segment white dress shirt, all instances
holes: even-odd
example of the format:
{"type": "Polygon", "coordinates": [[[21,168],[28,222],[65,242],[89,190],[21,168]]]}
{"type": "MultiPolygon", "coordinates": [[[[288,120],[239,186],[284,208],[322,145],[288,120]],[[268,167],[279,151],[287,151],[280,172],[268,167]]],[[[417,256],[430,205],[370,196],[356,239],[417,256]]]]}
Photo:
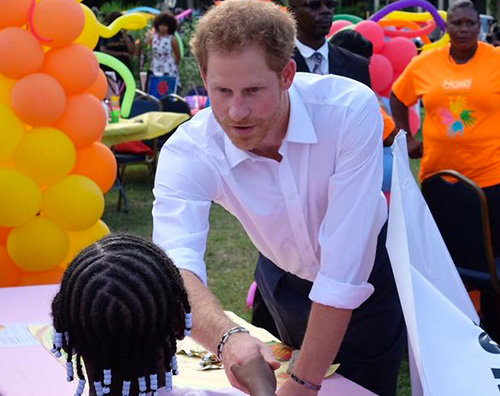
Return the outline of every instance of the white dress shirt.
{"type": "Polygon", "coordinates": [[[306,64],[312,74],[314,69],[315,63],[311,57],[314,53],[319,52],[322,56],[322,60],[320,66],[320,74],[325,75],[329,74],[329,43],[325,39],[325,42],[319,49],[315,50],[302,43],[296,38],[295,43],[298,50],[305,60],[306,64]]]}
{"type": "Polygon", "coordinates": [[[369,297],[374,287],[366,282],[372,270],[378,234],[387,216],[386,202],[381,192],[382,174],[382,136],[383,124],[377,99],[370,89],[353,80],[333,75],[323,76],[298,72],[289,91],[290,107],[289,126],[279,151],[282,156],[281,162],[238,149],[234,146],[215,119],[210,108],[201,111],[190,121],[182,125],[161,150],[154,189],[155,200],[153,210],[153,241],[164,249],[178,267],[192,271],[206,284],[207,278],[204,256],[209,225],[209,212],[212,201],[220,204],[240,221],[254,245],[267,257],[281,268],[313,283],[310,298],[320,304],[353,310],[369,297]]]}

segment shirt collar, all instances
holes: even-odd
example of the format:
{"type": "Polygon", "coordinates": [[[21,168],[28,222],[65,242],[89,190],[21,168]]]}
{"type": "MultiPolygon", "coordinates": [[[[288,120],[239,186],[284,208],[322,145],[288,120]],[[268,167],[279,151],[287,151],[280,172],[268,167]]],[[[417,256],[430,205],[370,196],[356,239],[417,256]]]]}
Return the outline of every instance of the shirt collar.
{"type": "MultiPolygon", "coordinates": [[[[310,144],[317,143],[317,138],[315,130],[309,115],[306,109],[301,96],[297,89],[292,85],[288,91],[290,102],[290,114],[287,132],[284,138],[279,152],[283,154],[282,150],[287,142],[310,144]]],[[[217,123],[218,128],[224,137],[224,147],[227,160],[232,169],[242,162],[249,159],[258,160],[260,157],[248,151],[242,150],[236,147],[231,141],[220,125],[217,123]]]]}
{"type": "Polygon", "coordinates": [[[319,52],[324,58],[324,59],[328,60],[329,51],[329,47],[328,45],[329,43],[326,39],[324,43],[318,50],[315,50],[308,46],[302,43],[297,39],[295,39],[295,43],[297,48],[302,56],[306,59],[311,57],[315,52],[319,52]]]}

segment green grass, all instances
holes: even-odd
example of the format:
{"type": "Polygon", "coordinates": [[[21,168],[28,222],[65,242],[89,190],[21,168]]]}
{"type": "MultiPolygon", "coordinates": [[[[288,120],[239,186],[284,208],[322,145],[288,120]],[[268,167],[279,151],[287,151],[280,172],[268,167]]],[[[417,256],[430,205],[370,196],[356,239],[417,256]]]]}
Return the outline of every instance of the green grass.
{"type": "MultiPolygon", "coordinates": [[[[238,221],[230,214],[218,205],[213,205],[210,215],[210,230],[207,244],[206,259],[209,282],[209,287],[219,300],[224,309],[232,311],[249,321],[252,314],[245,307],[247,289],[253,280],[253,273],[257,259],[257,251],[252,245],[238,221]]],[[[128,232],[148,237],[152,235],[152,220],[151,213],[153,198],[152,191],[152,181],[148,179],[148,174],[145,167],[131,167],[127,169],[126,180],[126,188],[130,203],[130,213],[118,212],[116,208],[118,196],[117,191],[113,190],[106,195],[106,208],[103,220],[113,232],[128,232]]],[[[411,396],[411,391],[408,370],[407,358],[405,358],[401,369],[397,396],[411,396]]],[[[417,169],[419,163],[412,160],[412,168],[417,169]]]]}

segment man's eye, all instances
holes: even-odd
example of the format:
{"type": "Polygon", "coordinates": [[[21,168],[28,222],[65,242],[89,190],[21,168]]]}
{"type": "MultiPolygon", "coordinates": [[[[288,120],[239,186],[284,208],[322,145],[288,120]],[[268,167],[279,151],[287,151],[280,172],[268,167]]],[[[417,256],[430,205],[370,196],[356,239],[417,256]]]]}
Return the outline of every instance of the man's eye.
{"type": "Polygon", "coordinates": [[[223,94],[229,93],[229,89],[225,88],[219,88],[219,92],[223,94]]]}
{"type": "Polygon", "coordinates": [[[251,93],[256,93],[260,91],[260,88],[258,87],[252,87],[247,90],[251,93]]]}

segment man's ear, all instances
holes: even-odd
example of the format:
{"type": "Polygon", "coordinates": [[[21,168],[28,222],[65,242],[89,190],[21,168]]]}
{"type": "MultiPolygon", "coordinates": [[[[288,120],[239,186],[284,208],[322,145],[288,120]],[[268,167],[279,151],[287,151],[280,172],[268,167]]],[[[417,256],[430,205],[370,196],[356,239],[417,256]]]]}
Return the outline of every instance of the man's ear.
{"type": "Polygon", "coordinates": [[[284,68],[282,72],[282,77],[283,85],[281,89],[286,90],[290,88],[293,82],[294,77],[296,73],[297,67],[296,62],[292,59],[290,59],[286,66],[284,68]]]}

